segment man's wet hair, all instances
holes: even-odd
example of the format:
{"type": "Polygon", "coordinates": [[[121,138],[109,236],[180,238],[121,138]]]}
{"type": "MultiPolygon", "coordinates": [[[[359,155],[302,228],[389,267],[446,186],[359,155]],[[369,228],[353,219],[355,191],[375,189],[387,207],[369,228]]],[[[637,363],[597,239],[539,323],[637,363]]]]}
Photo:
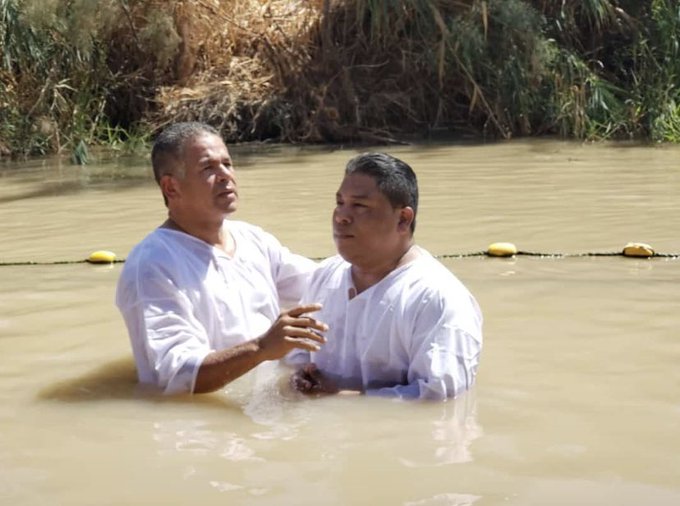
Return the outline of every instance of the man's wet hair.
{"type": "Polygon", "coordinates": [[[219,132],[211,126],[200,122],[179,122],[171,125],[162,131],[155,139],[151,154],[151,160],[155,179],[159,184],[162,176],[168,174],[183,175],[184,169],[183,151],[185,146],[188,141],[205,134],[211,134],[219,136],[219,132]]]}
{"type": "Polygon", "coordinates": [[[401,160],[385,153],[373,152],[364,153],[353,158],[346,164],[345,176],[356,173],[368,175],[374,179],[379,190],[388,200],[393,208],[412,207],[414,214],[414,218],[411,224],[411,232],[415,232],[415,226],[418,202],[418,188],[416,175],[410,166],[401,160]]]}

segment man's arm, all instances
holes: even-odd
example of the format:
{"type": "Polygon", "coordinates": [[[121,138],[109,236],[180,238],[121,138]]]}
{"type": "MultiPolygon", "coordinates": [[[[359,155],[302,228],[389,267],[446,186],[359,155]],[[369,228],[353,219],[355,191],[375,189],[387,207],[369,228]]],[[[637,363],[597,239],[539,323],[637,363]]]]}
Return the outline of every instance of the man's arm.
{"type": "Polygon", "coordinates": [[[474,383],[482,345],[481,314],[473,299],[442,296],[435,292],[426,303],[417,305],[419,309],[412,326],[413,332],[408,338],[409,366],[407,373],[407,384],[377,389],[370,389],[364,392],[368,395],[391,396],[403,398],[415,398],[440,401],[450,397],[454,397],[471,387],[474,383]]]}
{"type": "Polygon", "coordinates": [[[471,387],[474,382],[477,366],[477,359],[481,347],[474,337],[463,330],[449,327],[441,327],[431,339],[423,342],[412,360],[408,372],[408,383],[375,389],[369,389],[364,393],[370,396],[395,397],[405,399],[415,399],[441,401],[455,397],[471,387]],[[461,354],[461,347],[466,348],[467,352],[461,354]]]}
{"type": "Polygon", "coordinates": [[[261,363],[268,360],[275,360],[281,358],[294,349],[301,349],[309,351],[318,351],[319,345],[325,343],[325,338],[318,332],[325,332],[329,328],[323,323],[304,315],[318,310],[322,307],[318,304],[309,304],[284,311],[266,333],[257,338],[230,348],[213,352],[207,355],[201,364],[197,374],[193,393],[203,393],[215,391],[246,373],[261,363]]]}
{"type": "Polygon", "coordinates": [[[186,295],[177,288],[170,275],[152,263],[144,263],[145,271],[140,272],[136,269],[121,277],[117,291],[116,301],[126,322],[141,382],[153,384],[169,394],[213,391],[242,375],[270,357],[278,358],[292,349],[312,349],[324,339],[317,334],[312,335],[307,332],[324,331],[327,326],[301,314],[317,310],[321,306],[310,304],[282,313],[266,333],[250,341],[226,349],[216,350],[211,347],[206,327],[198,320],[186,295]]]}

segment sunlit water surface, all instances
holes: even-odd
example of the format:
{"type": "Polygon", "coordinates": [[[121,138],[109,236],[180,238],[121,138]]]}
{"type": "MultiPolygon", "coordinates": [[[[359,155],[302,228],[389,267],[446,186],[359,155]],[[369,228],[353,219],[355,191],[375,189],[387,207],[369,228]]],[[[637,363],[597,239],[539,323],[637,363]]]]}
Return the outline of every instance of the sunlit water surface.
{"type": "MultiPolygon", "coordinates": [[[[482,145],[423,145],[388,149],[415,167],[422,188],[416,240],[444,262],[474,292],[485,314],[485,344],[477,387],[456,400],[437,405],[353,396],[303,400],[286,391],[283,372],[274,364],[246,376],[215,395],[165,399],[137,388],[125,328],[112,302],[121,264],[110,266],[52,262],[81,260],[94,250],[110,249],[124,259],[133,245],[164,219],[164,208],[146,160],[117,160],[81,168],[53,158],[0,166],[0,401],[0,503],[9,505],[176,504],[321,505],[679,505],[680,491],[680,260],[672,258],[566,257],[498,259],[457,255],[483,251],[493,241],[512,241],[523,251],[552,253],[617,252],[629,241],[647,242],[661,253],[680,253],[680,149],[535,141],[482,145]],[[35,261],[41,265],[5,265],[35,261]]],[[[329,218],[344,164],[356,150],[250,146],[232,148],[240,180],[241,205],[236,217],[265,227],[293,250],[317,259],[333,253],[329,218]]]]}

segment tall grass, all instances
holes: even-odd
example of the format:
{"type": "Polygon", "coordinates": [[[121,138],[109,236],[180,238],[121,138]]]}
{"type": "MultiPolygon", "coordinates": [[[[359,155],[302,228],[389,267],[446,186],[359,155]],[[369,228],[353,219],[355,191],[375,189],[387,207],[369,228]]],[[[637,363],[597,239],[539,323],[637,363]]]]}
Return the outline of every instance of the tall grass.
{"type": "Polygon", "coordinates": [[[75,147],[80,142],[90,142],[102,117],[107,82],[111,77],[92,27],[85,21],[92,18],[95,2],[75,1],[63,6],[58,2],[19,2],[15,0],[0,0],[0,38],[3,53],[1,99],[9,105],[0,114],[1,141],[9,151],[25,155],[42,154],[75,147]]]}
{"type": "Polygon", "coordinates": [[[651,0],[649,22],[636,38],[633,44],[630,58],[632,67],[629,77],[630,85],[632,89],[631,98],[638,107],[636,119],[645,133],[653,140],[680,142],[680,5],[674,0],[651,0]]]}
{"type": "MultiPolygon", "coordinates": [[[[162,68],[158,63],[164,56],[159,44],[149,43],[156,32],[168,27],[156,27],[151,23],[146,24],[147,32],[141,31],[138,41],[146,43],[144,51],[152,50],[153,57],[139,57],[130,69],[111,59],[121,54],[111,50],[113,41],[121,37],[121,26],[127,26],[135,20],[125,15],[131,12],[126,0],[0,0],[0,51],[2,55],[0,77],[0,150],[19,156],[35,155],[63,151],[79,154],[74,160],[83,161],[86,147],[107,138],[111,127],[129,118],[140,119],[146,104],[112,117],[111,112],[119,111],[125,95],[135,97],[148,91],[149,79],[135,90],[147,67],[162,68]]],[[[139,138],[132,120],[125,124],[128,137],[139,138]]],[[[132,60],[134,53],[127,51],[126,61],[132,60]]],[[[155,22],[163,18],[155,16],[155,22]]]]}
{"type": "Polygon", "coordinates": [[[445,131],[492,138],[551,134],[590,140],[631,138],[680,142],[680,2],[676,0],[586,0],[582,1],[524,0],[108,0],[0,0],[0,154],[28,155],[64,151],[78,153],[84,162],[88,147],[99,142],[117,149],[142,146],[150,133],[175,120],[203,120],[219,128],[229,141],[274,139],[289,142],[397,142],[409,136],[445,131]]]}
{"type": "MultiPolygon", "coordinates": [[[[573,2],[506,0],[477,0],[463,1],[409,0],[398,1],[356,0],[353,7],[355,20],[351,22],[351,1],[342,5],[333,13],[345,28],[336,52],[341,54],[350,40],[350,55],[339,63],[349,70],[354,96],[370,95],[369,101],[380,102],[376,95],[394,96],[394,90],[384,89],[388,82],[398,82],[411,92],[399,101],[401,118],[390,124],[417,130],[446,127],[460,130],[461,125],[484,135],[507,137],[556,133],[581,139],[640,138],[661,141],[678,141],[680,58],[680,6],[677,0],[654,0],[647,2],[596,0],[573,2]],[[351,66],[363,57],[370,61],[401,62],[401,66],[383,65],[378,82],[363,79],[351,66]]],[[[380,104],[386,114],[395,104],[380,104]]],[[[336,102],[342,103],[342,89],[337,90],[336,102]]],[[[345,122],[352,124],[351,114],[346,115],[345,122]]],[[[380,114],[379,109],[366,113],[380,114]]]]}

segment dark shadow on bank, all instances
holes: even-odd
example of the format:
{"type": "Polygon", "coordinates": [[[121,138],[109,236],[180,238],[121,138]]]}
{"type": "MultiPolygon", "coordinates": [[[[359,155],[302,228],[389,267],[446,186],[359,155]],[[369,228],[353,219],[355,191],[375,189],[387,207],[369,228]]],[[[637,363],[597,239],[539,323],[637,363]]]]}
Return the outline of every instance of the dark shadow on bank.
{"type": "Polygon", "coordinates": [[[180,403],[225,409],[235,409],[242,413],[243,407],[236,402],[222,395],[216,394],[164,396],[156,389],[146,387],[138,383],[135,365],[132,357],[125,356],[108,362],[80,376],[67,379],[49,386],[39,391],[37,397],[41,400],[71,403],[124,400],[138,400],[143,402],[164,403],[180,403]]]}

